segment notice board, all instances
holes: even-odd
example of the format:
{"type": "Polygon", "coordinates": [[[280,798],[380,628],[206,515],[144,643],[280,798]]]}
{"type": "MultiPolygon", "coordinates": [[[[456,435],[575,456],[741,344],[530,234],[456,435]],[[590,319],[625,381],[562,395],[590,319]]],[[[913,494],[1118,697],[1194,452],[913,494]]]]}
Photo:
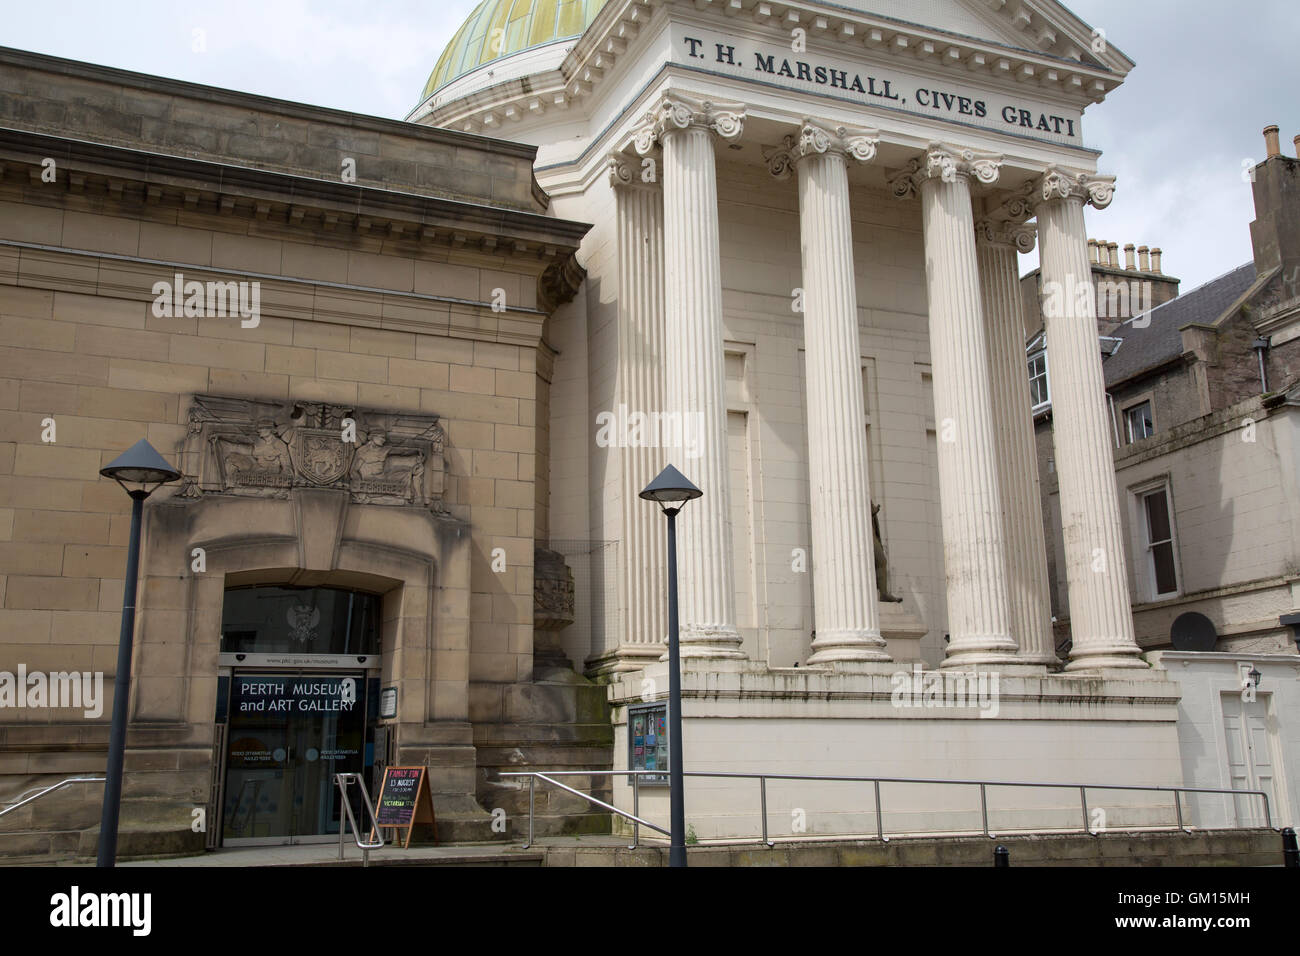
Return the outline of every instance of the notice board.
{"type": "Polygon", "coordinates": [[[378,828],[406,830],[403,848],[409,847],[412,832],[416,824],[428,824],[432,827],[435,823],[431,794],[427,777],[427,768],[423,766],[389,766],[385,770],[376,810],[376,823],[378,828]]]}

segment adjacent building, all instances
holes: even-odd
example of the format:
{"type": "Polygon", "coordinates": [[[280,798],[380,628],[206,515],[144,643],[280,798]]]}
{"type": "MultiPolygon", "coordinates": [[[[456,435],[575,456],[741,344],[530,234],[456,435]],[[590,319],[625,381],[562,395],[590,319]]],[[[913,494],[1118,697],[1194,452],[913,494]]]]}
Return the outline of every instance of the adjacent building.
{"type": "MultiPolygon", "coordinates": [[[[1250,227],[1255,258],[1174,299],[1155,261],[1153,271],[1092,268],[1105,282],[1144,287],[1137,296],[1156,300],[1152,308],[1098,324],[1118,490],[1122,503],[1137,638],[1144,648],[1170,648],[1172,622],[1188,611],[1213,622],[1220,651],[1294,652],[1294,634],[1280,619],[1300,608],[1300,503],[1296,485],[1295,391],[1300,383],[1297,312],[1300,301],[1300,195],[1295,186],[1300,161],[1280,153],[1277,126],[1265,130],[1267,158],[1249,173],[1257,217],[1250,227]]],[[[1054,573],[1062,554],[1057,465],[1052,453],[1051,351],[1041,332],[1030,337],[1027,355],[1037,422],[1044,513],[1049,522],[1049,567],[1053,569],[1053,610],[1063,639],[1068,631],[1069,595],[1062,576],[1054,573]]],[[[1113,291],[1098,285],[1098,308],[1113,291]]]]}

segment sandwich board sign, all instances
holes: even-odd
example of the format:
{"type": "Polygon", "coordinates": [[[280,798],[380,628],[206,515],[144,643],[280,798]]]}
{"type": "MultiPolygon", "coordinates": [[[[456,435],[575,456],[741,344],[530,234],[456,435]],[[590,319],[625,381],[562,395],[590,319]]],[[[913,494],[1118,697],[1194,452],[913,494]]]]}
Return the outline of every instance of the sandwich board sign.
{"type": "Polygon", "coordinates": [[[432,826],[435,822],[432,800],[425,766],[389,766],[385,770],[376,811],[376,827],[382,829],[405,829],[404,849],[409,846],[414,825],[426,823],[432,826]]]}

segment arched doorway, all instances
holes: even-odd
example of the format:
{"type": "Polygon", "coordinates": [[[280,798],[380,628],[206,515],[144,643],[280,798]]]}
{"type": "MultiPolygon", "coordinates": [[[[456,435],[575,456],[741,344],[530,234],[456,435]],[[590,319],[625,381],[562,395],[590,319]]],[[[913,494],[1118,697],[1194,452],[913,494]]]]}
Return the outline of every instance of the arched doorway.
{"type": "Polygon", "coordinates": [[[381,596],[341,588],[261,585],[226,589],[223,601],[216,718],[220,769],[218,774],[221,842],[226,846],[320,842],[338,838],[341,804],[333,776],[340,772],[361,772],[368,778],[375,767],[375,743],[381,663],[381,596]]]}

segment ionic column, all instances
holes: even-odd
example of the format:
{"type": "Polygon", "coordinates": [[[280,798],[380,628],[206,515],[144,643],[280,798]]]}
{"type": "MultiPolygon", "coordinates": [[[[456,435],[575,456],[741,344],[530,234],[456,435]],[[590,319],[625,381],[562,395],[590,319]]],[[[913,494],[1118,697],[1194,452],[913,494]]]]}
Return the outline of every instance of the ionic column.
{"type": "Polygon", "coordinates": [[[1052,631],[1045,544],[1032,408],[1025,358],[1023,308],[1019,285],[1018,252],[1030,252],[1034,244],[1033,226],[986,220],[977,224],[976,243],[988,352],[999,475],[1011,634],[1019,645],[1018,660],[1054,666],[1057,662],[1052,631]]]}
{"type": "MultiPolygon", "coordinates": [[[[620,404],[632,415],[645,416],[647,434],[653,417],[664,410],[664,298],[663,199],[657,176],[634,160],[616,153],[608,161],[609,180],[616,198],[618,345],[614,414],[621,416],[620,404]]],[[[633,669],[660,658],[666,633],[666,543],[663,517],[637,495],[662,469],[668,458],[658,441],[646,440],[618,448],[622,540],[620,570],[625,611],[623,631],[612,670],[633,669]]]]}
{"type": "Polygon", "coordinates": [[[1090,295],[1076,295],[1078,289],[1092,290],[1083,208],[1085,201],[1104,209],[1113,197],[1113,179],[1052,168],[1038,182],[1036,201],[1053,415],[1053,436],[1058,474],[1073,645],[1067,670],[1143,666],[1134,634],[1110,432],[1107,419],[1095,305],[1090,295]]]}
{"type": "Polygon", "coordinates": [[[828,129],[806,120],[798,137],[786,136],[783,148],[767,154],[772,174],[785,178],[792,164],[798,173],[803,288],[815,629],[810,665],[842,661],[889,661],[880,632],[862,384],[851,221],[846,163],[848,158],[866,162],[874,158],[879,135],[864,130],[828,129]]]}
{"type": "Polygon", "coordinates": [[[744,658],[735,615],[735,584],[731,534],[719,231],[714,146],[715,137],[733,138],[741,134],[744,106],[737,104],[720,105],[669,92],[665,93],[635,132],[635,147],[642,156],[661,145],[664,216],[664,265],[665,405],[683,431],[682,448],[668,450],[667,458],[704,491],[703,497],[686,505],[679,518],[681,657],[686,658],[744,658]]]}
{"type": "Polygon", "coordinates": [[[989,185],[997,180],[1001,158],[932,144],[923,161],[913,160],[905,174],[894,180],[896,196],[921,192],[929,299],[929,326],[936,424],[939,432],[938,459],[950,639],[944,667],[1013,662],[1017,647],[1010,635],[1005,552],[992,398],[976,252],[969,176],[989,185]]]}

